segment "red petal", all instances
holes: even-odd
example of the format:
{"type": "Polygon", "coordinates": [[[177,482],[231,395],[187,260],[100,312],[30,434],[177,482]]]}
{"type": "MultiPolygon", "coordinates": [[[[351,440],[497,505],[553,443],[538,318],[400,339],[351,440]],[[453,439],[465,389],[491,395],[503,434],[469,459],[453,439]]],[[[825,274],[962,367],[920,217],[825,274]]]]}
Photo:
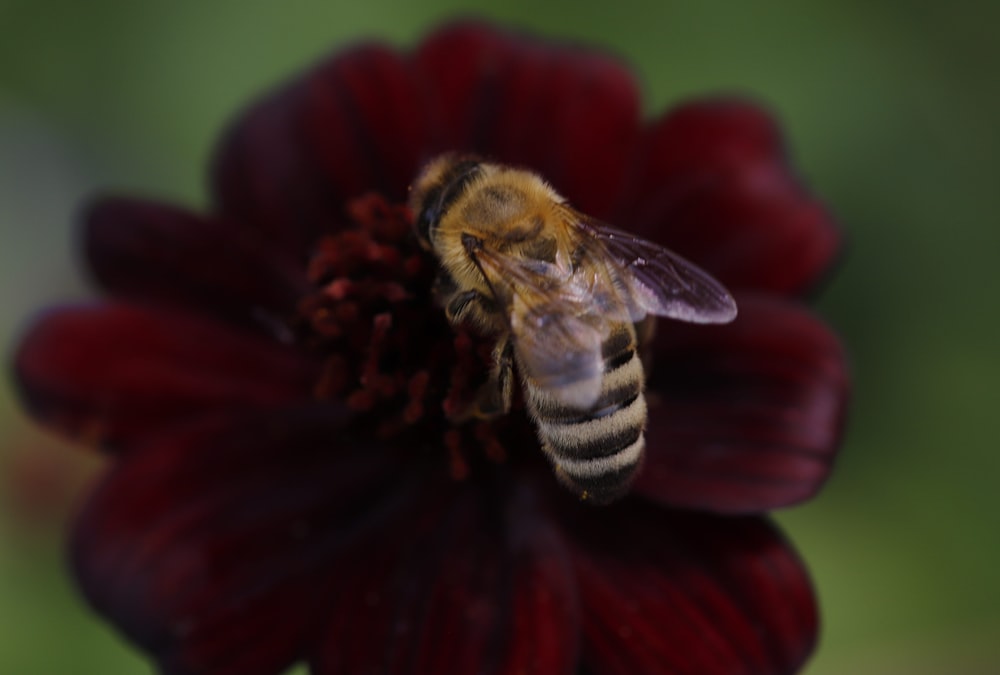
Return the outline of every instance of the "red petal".
{"type": "Polygon", "coordinates": [[[43,316],[27,334],[16,357],[16,372],[26,403],[42,421],[63,432],[95,441],[126,444],[147,437],[168,425],[208,413],[241,408],[265,408],[308,397],[316,375],[315,365],[289,347],[188,314],[165,309],[151,310],[123,303],[55,310],[43,316]]]}
{"type": "Polygon", "coordinates": [[[582,210],[594,216],[606,216],[619,192],[639,131],[639,97],[632,75],[621,64],[603,55],[563,45],[551,45],[525,37],[498,32],[485,24],[459,23],[430,36],[417,54],[417,66],[427,92],[438,149],[473,151],[495,159],[535,169],[582,210]]]}
{"type": "Polygon", "coordinates": [[[160,301],[201,309],[210,314],[232,316],[247,322],[260,318],[265,312],[283,317],[291,314],[299,297],[307,291],[306,280],[297,269],[283,264],[255,239],[254,233],[217,220],[207,219],[167,205],[128,199],[106,199],[94,204],[85,217],[84,244],[88,260],[100,284],[110,292],[129,298],[160,301]]]}
{"type": "Polygon", "coordinates": [[[216,153],[212,175],[216,205],[223,215],[254,229],[275,253],[302,262],[319,234],[331,230],[344,221],[344,197],[330,189],[316,160],[303,123],[306,87],[301,81],[270,94],[243,114],[225,136],[216,153]]]}
{"type": "Polygon", "coordinates": [[[772,525],[760,519],[721,518],[667,511],[634,500],[588,514],[575,557],[580,586],[584,621],[583,660],[594,675],[674,675],[678,673],[696,673],[700,675],[779,675],[796,672],[814,648],[817,630],[817,610],[808,576],[797,557],[772,525]]]}
{"type": "Polygon", "coordinates": [[[803,501],[815,494],[827,477],[841,438],[849,386],[844,353],[838,341],[823,324],[804,310],[774,299],[748,296],[738,298],[740,316],[732,325],[703,327],[660,322],[649,385],[650,421],[647,433],[647,459],[635,487],[639,492],[666,504],[719,512],[759,512],[803,501]]]}
{"type": "Polygon", "coordinates": [[[329,189],[346,199],[374,190],[391,200],[405,202],[407,187],[418,171],[426,139],[423,102],[407,60],[385,47],[369,45],[351,50],[324,64],[311,74],[306,82],[306,95],[303,122],[309,140],[327,174],[329,189]]]}
{"type": "Polygon", "coordinates": [[[618,194],[639,132],[639,106],[636,86],[625,68],[608,58],[572,48],[552,47],[476,24],[463,23],[433,34],[418,51],[415,64],[385,47],[370,45],[354,49],[328,61],[294,85],[268,96],[240,119],[221,146],[215,169],[215,191],[222,213],[253,226],[281,250],[301,259],[318,234],[338,227],[346,200],[374,189],[400,202],[422,161],[443,150],[478,152],[500,160],[534,167],[586,212],[605,216],[618,194]]]}
{"type": "Polygon", "coordinates": [[[460,496],[450,495],[448,505],[425,511],[412,529],[355,556],[350,565],[335,570],[342,593],[334,602],[330,624],[312,672],[322,675],[350,675],[361,673],[432,675],[513,675],[523,673],[570,674],[577,660],[579,622],[572,571],[561,541],[544,514],[516,501],[506,513],[496,514],[498,494],[483,494],[477,485],[460,496]]]}
{"type": "Polygon", "coordinates": [[[662,243],[703,266],[731,288],[764,290],[787,294],[809,289],[826,271],[839,251],[841,235],[823,206],[802,188],[785,159],[781,137],[770,115],[750,103],[732,100],[711,100],[689,104],[672,111],[652,126],[643,145],[646,153],[621,220],[645,236],[662,243]]]}
{"type": "Polygon", "coordinates": [[[328,407],[188,425],[121,459],[93,496],[78,522],[73,549],[74,568],[88,600],[134,641],[157,657],[164,672],[221,675],[274,675],[302,655],[305,640],[313,636],[318,613],[326,609],[329,562],[387,517],[387,504],[398,514],[407,512],[415,481],[413,471],[400,471],[397,459],[376,447],[344,448],[344,411],[328,407]]]}
{"type": "MultiPolygon", "coordinates": [[[[752,102],[735,99],[721,99],[698,100],[676,107],[655,123],[650,131],[655,142],[663,145],[651,149],[644,168],[657,172],[657,177],[664,179],[680,179],[694,171],[721,172],[745,170],[762,164],[779,163],[785,161],[785,149],[781,133],[770,114],[752,102]]],[[[645,175],[645,180],[653,180],[655,176],[645,175]]]]}

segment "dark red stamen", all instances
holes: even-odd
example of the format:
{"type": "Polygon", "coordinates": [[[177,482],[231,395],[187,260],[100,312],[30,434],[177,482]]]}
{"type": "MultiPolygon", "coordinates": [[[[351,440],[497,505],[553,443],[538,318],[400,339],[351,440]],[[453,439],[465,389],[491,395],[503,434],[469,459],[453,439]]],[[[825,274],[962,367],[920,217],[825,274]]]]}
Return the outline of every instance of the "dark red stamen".
{"type": "Polygon", "coordinates": [[[430,376],[429,371],[421,370],[411,378],[408,386],[409,400],[408,404],[403,413],[404,421],[410,424],[414,423],[422,417],[424,413],[423,405],[427,392],[430,376]]]}
{"type": "Polygon", "coordinates": [[[444,443],[448,451],[449,461],[449,473],[454,480],[463,480],[467,478],[470,472],[470,468],[463,451],[462,434],[456,429],[452,429],[444,433],[444,443]]]}
{"type": "Polygon", "coordinates": [[[507,457],[506,451],[497,438],[492,425],[485,422],[480,422],[475,427],[474,432],[476,440],[481,443],[484,454],[491,460],[498,463],[504,461],[507,457]]]}
{"type": "Polygon", "coordinates": [[[470,403],[474,400],[475,388],[470,385],[470,375],[473,371],[473,367],[476,350],[472,336],[467,331],[459,329],[455,334],[453,344],[456,359],[455,366],[452,370],[447,394],[442,404],[442,410],[448,419],[456,420],[461,418],[468,410],[470,403]]]}

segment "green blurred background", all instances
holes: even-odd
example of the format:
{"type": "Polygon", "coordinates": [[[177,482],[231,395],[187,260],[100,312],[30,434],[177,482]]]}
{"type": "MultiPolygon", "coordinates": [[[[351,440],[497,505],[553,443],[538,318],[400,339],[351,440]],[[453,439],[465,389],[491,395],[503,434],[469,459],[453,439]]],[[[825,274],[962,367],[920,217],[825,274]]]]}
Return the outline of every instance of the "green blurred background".
{"type": "MultiPolygon", "coordinates": [[[[338,46],[370,35],[411,46],[432,24],[458,12],[475,13],[604,46],[631,60],[645,87],[649,113],[687,96],[720,91],[744,91],[770,104],[782,119],[802,174],[833,206],[849,236],[849,254],[820,301],[820,310],[843,335],[852,355],[856,392],[848,439],[836,472],[820,499],[779,515],[812,568],[823,603],[822,645],[807,672],[812,674],[911,675],[1000,673],[1000,550],[997,501],[1000,356],[1000,272],[1000,185],[998,127],[1000,123],[1000,3],[736,2],[576,3],[509,0],[476,7],[445,2],[296,0],[184,2],[0,0],[0,346],[8,354],[34,307],[88,294],[73,248],[73,214],[83,196],[105,189],[204,205],[206,158],[220,129],[247,100],[338,46]]],[[[0,388],[0,674],[146,673],[150,667],[82,606],[65,573],[60,541],[75,500],[100,463],[34,428],[20,416],[7,386],[0,388]]]]}

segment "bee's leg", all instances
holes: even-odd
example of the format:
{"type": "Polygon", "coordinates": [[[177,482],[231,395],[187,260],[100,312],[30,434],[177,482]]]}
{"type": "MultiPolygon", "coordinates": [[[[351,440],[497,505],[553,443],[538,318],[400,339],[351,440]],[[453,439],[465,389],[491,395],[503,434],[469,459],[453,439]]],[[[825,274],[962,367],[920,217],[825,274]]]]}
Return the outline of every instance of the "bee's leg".
{"type": "Polygon", "coordinates": [[[484,294],[474,290],[456,292],[445,299],[445,314],[450,323],[457,325],[464,323],[478,326],[481,331],[487,334],[498,333],[504,328],[497,315],[497,308],[495,302],[484,294]]]}
{"type": "Polygon", "coordinates": [[[459,324],[465,319],[467,315],[473,308],[475,304],[481,300],[481,295],[476,291],[471,290],[462,292],[455,293],[449,297],[445,306],[445,312],[448,319],[452,324],[459,324]]]}
{"type": "Polygon", "coordinates": [[[475,416],[486,419],[495,417],[508,413],[511,406],[513,387],[513,364],[514,358],[512,342],[506,334],[498,342],[493,353],[494,365],[491,370],[489,379],[479,389],[475,406],[475,416]]]}
{"type": "Polygon", "coordinates": [[[454,423],[463,423],[472,419],[493,419],[510,411],[513,389],[513,346],[508,337],[504,336],[498,342],[493,352],[494,364],[486,381],[478,388],[475,398],[458,414],[451,418],[454,423]]]}
{"type": "Polygon", "coordinates": [[[437,299],[438,303],[444,307],[446,316],[450,323],[457,325],[463,322],[471,311],[478,309],[477,305],[481,305],[485,300],[480,293],[474,290],[462,291],[456,282],[447,272],[442,270],[436,279],[432,290],[433,294],[437,299]]]}

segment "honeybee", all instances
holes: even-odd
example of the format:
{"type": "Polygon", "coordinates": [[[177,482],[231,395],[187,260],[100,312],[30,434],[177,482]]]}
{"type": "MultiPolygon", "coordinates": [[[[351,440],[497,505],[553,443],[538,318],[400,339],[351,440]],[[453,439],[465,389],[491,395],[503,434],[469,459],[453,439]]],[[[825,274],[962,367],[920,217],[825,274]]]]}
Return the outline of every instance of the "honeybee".
{"type": "Polygon", "coordinates": [[[446,154],[428,162],[411,188],[410,202],[420,243],[435,255],[441,267],[434,291],[452,325],[468,322],[497,339],[492,370],[468,414],[487,419],[510,411],[515,364],[521,382],[526,408],[536,427],[540,443],[559,480],[582,499],[605,504],[625,494],[642,461],[647,410],[643,393],[645,377],[638,351],[637,325],[651,315],[698,323],[728,323],[736,317],[736,303],[724,287],[704,271],[665,248],[606,225],[575,210],[542,178],[531,172],[469,156],[446,154]]]}

